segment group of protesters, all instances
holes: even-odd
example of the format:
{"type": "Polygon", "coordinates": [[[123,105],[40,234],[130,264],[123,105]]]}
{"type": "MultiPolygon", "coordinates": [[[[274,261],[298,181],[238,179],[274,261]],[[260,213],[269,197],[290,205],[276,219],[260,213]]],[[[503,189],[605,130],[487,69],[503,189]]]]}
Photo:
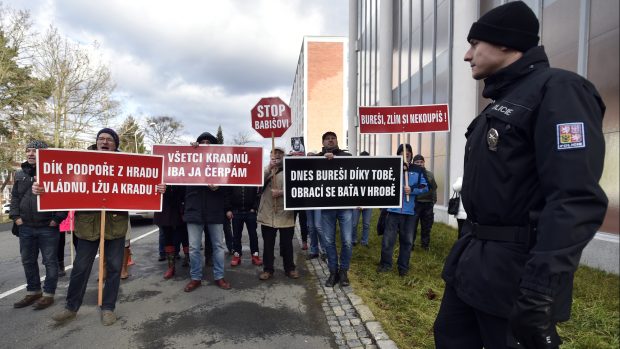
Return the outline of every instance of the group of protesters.
{"type": "MultiPolygon", "coordinates": [[[[203,266],[212,265],[214,284],[227,291],[232,285],[224,278],[226,253],[231,255],[230,267],[236,267],[242,263],[242,234],[245,226],[250,242],[250,263],[263,268],[257,277],[261,280],[268,280],[274,277],[275,243],[279,233],[279,248],[285,275],[296,280],[300,275],[295,266],[293,242],[295,222],[299,218],[304,250],[309,249],[307,259],[321,258],[327,262],[330,273],[325,286],[349,285],[348,273],[353,245],[357,244],[357,228],[359,217],[363,217],[363,230],[360,242],[361,246],[368,246],[368,240],[371,209],[361,208],[354,209],[284,210],[284,175],[283,168],[284,148],[275,147],[271,150],[269,164],[264,168],[264,186],[176,186],[157,185],[157,192],[163,195],[162,210],[154,214],[154,223],[159,227],[164,257],[168,264],[163,279],[172,279],[177,272],[176,261],[182,250],[184,257],[183,265],[189,266],[190,281],[184,287],[184,292],[191,292],[202,285],[203,266]],[[262,259],[260,255],[257,231],[259,224],[263,242],[262,259]],[[340,226],[340,256],[336,245],[336,223],[340,226]],[[204,265],[201,251],[204,247],[204,265]]],[[[14,233],[19,236],[21,257],[27,281],[26,296],[14,304],[15,309],[32,305],[37,311],[53,305],[58,278],[64,274],[64,231],[70,229],[59,227],[70,222],[76,252],[64,309],[51,317],[59,324],[74,319],[82,303],[94,261],[99,248],[101,216],[98,211],[37,211],[37,195],[46,195],[36,179],[36,150],[48,147],[43,141],[31,141],[26,148],[26,160],[16,175],[12,193],[10,217],[14,222],[14,233]],[[37,261],[40,250],[46,270],[46,277],[42,288],[37,261]]],[[[401,246],[398,261],[398,269],[401,276],[407,273],[418,217],[415,210],[416,198],[436,188],[431,172],[413,164],[423,156],[412,157],[411,146],[407,144],[404,171],[409,174],[409,185],[403,185],[403,208],[389,210],[378,271],[385,272],[391,270],[394,247],[397,235],[401,246]]],[[[106,211],[104,251],[103,294],[101,302],[101,320],[104,325],[114,324],[117,318],[114,312],[121,280],[127,277],[129,215],[127,211],[106,211]]],[[[322,135],[322,151],[315,153],[309,152],[307,156],[322,156],[328,160],[351,154],[339,148],[336,133],[329,131],[322,135]]],[[[114,129],[104,128],[97,133],[96,142],[89,150],[119,152],[120,139],[114,129]]],[[[217,138],[208,132],[203,132],[191,145],[196,148],[202,144],[218,144],[217,138]]],[[[432,215],[431,208],[430,223],[422,221],[422,247],[427,249],[432,215]]],[[[402,145],[397,152],[400,156],[403,151],[402,145]]]]}

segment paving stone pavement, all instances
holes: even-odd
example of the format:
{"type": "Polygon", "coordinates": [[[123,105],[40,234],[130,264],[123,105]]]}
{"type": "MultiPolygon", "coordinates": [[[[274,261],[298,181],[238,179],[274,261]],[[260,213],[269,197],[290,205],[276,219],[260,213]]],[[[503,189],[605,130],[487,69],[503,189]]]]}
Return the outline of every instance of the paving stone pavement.
{"type": "MultiPolygon", "coordinates": [[[[354,293],[351,286],[343,287],[339,285],[333,287],[324,287],[329,274],[326,261],[318,258],[306,261],[307,269],[314,275],[318,292],[323,296],[322,306],[335,340],[340,349],[398,349],[396,345],[383,330],[381,324],[375,318],[368,306],[364,304],[361,298],[354,293]]],[[[296,226],[297,239],[301,242],[299,231],[296,226]]]]}

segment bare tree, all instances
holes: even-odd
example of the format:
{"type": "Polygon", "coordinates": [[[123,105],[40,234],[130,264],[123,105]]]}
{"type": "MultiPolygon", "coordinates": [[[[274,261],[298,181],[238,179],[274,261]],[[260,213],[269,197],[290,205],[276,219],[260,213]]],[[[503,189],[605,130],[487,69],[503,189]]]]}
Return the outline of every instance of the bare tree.
{"type": "Polygon", "coordinates": [[[183,128],[183,124],[175,118],[170,116],[155,116],[146,118],[147,126],[144,131],[146,138],[152,142],[152,144],[169,144],[177,142],[181,131],[183,128]]]}
{"type": "Polygon", "coordinates": [[[34,78],[30,68],[24,58],[26,50],[26,38],[31,37],[30,29],[31,25],[28,11],[17,11],[4,7],[0,2],[0,144],[0,193],[5,189],[10,177],[10,173],[24,157],[24,145],[33,138],[44,140],[41,123],[37,122],[44,112],[46,98],[50,95],[51,82],[34,78]]]}
{"type": "Polygon", "coordinates": [[[53,88],[51,97],[48,101],[48,126],[53,136],[53,145],[59,147],[66,143],[76,140],[80,135],[98,125],[106,124],[108,120],[115,116],[118,103],[110,97],[114,87],[109,68],[98,60],[93,58],[85,48],[61,36],[55,27],[51,26],[48,30],[35,45],[33,49],[33,66],[36,77],[53,81],[53,88]]]}
{"type": "Polygon", "coordinates": [[[250,132],[246,131],[239,131],[238,133],[233,136],[233,144],[238,145],[243,145],[248,143],[252,141],[252,136],[250,132]]]}

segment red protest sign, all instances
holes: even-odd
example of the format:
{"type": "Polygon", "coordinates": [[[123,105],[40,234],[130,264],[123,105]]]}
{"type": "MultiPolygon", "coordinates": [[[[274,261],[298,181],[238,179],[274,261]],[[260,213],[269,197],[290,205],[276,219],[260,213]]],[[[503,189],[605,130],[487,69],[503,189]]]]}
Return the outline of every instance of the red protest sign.
{"type": "Polygon", "coordinates": [[[359,127],[360,133],[391,133],[414,132],[445,132],[450,131],[447,104],[435,104],[433,105],[397,106],[371,107],[359,107],[359,127]]]}
{"type": "Polygon", "coordinates": [[[38,207],[40,211],[65,210],[114,210],[127,211],[132,210],[161,211],[161,203],[162,197],[156,190],[156,185],[162,183],[163,161],[162,157],[158,156],[101,151],[87,151],[56,149],[38,149],[37,154],[37,180],[44,193],[38,196],[38,207]]]}
{"type": "Polygon", "coordinates": [[[291,110],[289,106],[278,97],[270,97],[266,98],[262,98],[251,111],[252,126],[259,134],[265,138],[276,137],[281,137],[291,125],[291,110]]]}
{"type": "Polygon", "coordinates": [[[263,186],[263,147],[248,146],[200,145],[200,147],[173,145],[153,145],[153,154],[164,156],[164,183],[172,185],[227,185],[234,186],[238,185],[263,186]]]}

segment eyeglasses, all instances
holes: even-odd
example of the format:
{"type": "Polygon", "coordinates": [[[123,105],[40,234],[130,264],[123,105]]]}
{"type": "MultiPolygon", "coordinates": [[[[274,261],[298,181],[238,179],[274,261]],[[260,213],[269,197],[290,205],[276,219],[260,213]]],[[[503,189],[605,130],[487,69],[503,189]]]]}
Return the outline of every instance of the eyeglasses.
{"type": "Polygon", "coordinates": [[[102,142],[106,142],[110,143],[114,142],[114,139],[109,137],[99,137],[98,136],[97,141],[102,142]]]}

